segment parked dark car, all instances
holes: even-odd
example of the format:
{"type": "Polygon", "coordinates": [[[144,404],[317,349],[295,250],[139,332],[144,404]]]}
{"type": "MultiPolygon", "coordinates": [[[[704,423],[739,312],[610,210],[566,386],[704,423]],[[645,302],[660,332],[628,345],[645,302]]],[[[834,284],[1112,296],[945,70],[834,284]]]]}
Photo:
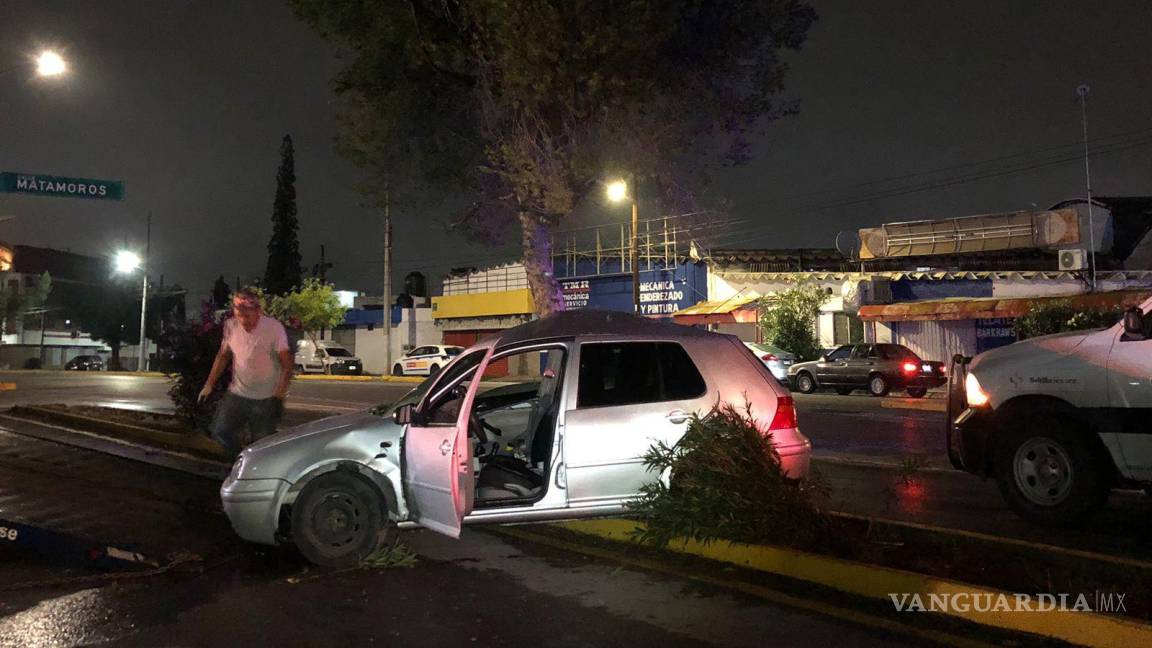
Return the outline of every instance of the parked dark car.
{"type": "Polygon", "coordinates": [[[816,361],[795,364],[788,370],[791,386],[802,393],[810,393],[822,388],[833,388],[837,393],[845,395],[856,389],[865,389],[875,396],[883,396],[894,390],[905,390],[910,397],[922,398],[930,388],[941,386],[947,382],[946,373],[942,362],[922,360],[908,348],[895,344],[858,344],[840,346],[816,361]]]}
{"type": "Polygon", "coordinates": [[[67,362],[65,366],[65,370],[82,371],[100,371],[104,370],[104,362],[98,355],[79,355],[67,362]]]}

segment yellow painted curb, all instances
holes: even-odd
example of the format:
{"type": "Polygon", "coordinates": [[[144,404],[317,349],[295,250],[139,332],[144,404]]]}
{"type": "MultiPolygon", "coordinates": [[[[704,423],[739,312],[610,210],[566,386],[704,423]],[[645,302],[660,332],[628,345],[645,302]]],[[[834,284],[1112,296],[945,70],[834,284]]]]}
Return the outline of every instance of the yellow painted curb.
{"type": "Polygon", "coordinates": [[[0,382],[0,391],[12,391],[17,389],[16,383],[12,382],[0,382]]]}
{"type": "MultiPolygon", "coordinates": [[[[949,606],[939,612],[979,624],[1051,637],[1078,644],[1103,648],[1123,648],[1139,645],[1152,645],[1152,626],[1120,617],[1086,612],[1062,611],[995,611],[995,603],[1002,595],[1011,605],[1015,594],[906,571],[854,562],[783,548],[716,541],[707,544],[689,539],[679,539],[667,547],[675,551],[818,584],[852,594],[891,602],[891,595],[919,595],[926,607],[932,599],[955,599],[960,594],[968,604],[964,610],[949,606]],[[986,599],[987,605],[973,604],[986,599]]],[[[632,541],[631,532],[639,526],[635,521],[614,519],[565,522],[557,525],[568,530],[618,541],[632,541]]]]}
{"type": "Polygon", "coordinates": [[[937,399],[894,399],[886,398],[881,400],[880,404],[882,408],[889,409],[901,409],[940,412],[947,412],[947,400],[937,399]]]}
{"type": "Polygon", "coordinates": [[[294,376],[295,380],[313,381],[354,382],[386,382],[409,383],[418,383],[423,381],[427,377],[354,375],[303,374],[294,376]]]}

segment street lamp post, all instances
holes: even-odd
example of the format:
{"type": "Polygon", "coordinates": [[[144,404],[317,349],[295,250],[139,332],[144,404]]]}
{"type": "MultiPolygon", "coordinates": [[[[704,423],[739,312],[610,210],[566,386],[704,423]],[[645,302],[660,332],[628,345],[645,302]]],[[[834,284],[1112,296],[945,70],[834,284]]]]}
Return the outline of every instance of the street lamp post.
{"type": "Polygon", "coordinates": [[[140,268],[142,276],[142,297],[141,302],[138,364],[137,371],[142,372],[146,370],[146,363],[148,343],[146,333],[146,325],[147,303],[149,282],[146,263],[150,252],[151,213],[149,212],[147,223],[146,246],[144,259],[132,251],[122,251],[117,253],[115,261],[117,271],[126,274],[133,272],[140,268]]]}
{"type": "Polygon", "coordinates": [[[619,202],[630,199],[631,201],[630,267],[631,266],[633,302],[634,313],[640,314],[640,293],[638,255],[638,209],[633,176],[632,188],[625,180],[617,180],[607,184],[607,197],[614,202],[619,202]]]}

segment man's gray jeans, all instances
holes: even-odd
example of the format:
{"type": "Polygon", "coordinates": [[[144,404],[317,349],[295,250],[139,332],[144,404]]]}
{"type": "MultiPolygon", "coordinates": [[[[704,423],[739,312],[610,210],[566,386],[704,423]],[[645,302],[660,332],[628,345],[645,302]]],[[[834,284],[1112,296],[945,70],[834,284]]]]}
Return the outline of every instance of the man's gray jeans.
{"type": "Polygon", "coordinates": [[[275,397],[264,399],[252,399],[241,397],[229,392],[224,397],[217,407],[212,426],[212,438],[222,446],[230,459],[238,455],[244,446],[242,434],[246,427],[250,433],[250,443],[274,433],[283,415],[283,401],[275,397]]]}

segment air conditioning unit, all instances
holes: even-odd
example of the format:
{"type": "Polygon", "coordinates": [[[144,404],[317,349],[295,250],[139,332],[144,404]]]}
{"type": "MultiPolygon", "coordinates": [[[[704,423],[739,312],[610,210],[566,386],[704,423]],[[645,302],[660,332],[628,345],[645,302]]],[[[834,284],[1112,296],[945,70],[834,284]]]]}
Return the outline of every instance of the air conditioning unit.
{"type": "Polygon", "coordinates": [[[1059,251],[1058,262],[1058,269],[1061,271],[1071,271],[1086,269],[1086,259],[1085,250],[1081,249],[1068,249],[1059,251]]]}

